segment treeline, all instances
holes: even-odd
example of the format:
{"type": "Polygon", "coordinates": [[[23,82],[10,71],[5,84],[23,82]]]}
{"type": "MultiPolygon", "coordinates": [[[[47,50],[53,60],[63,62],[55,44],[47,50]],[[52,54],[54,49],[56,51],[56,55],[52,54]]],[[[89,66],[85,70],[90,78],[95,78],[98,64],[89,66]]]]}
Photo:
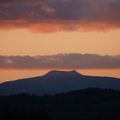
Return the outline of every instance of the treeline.
{"type": "Polygon", "coordinates": [[[47,95],[43,96],[37,96],[25,94],[17,95],[4,96],[0,96],[0,120],[10,119],[11,120],[24,120],[22,119],[31,120],[120,120],[120,91],[107,90],[103,89],[94,89],[90,88],[92,89],[87,89],[83,90],[70,92],[68,93],[58,94],[51,96],[47,95]]]}

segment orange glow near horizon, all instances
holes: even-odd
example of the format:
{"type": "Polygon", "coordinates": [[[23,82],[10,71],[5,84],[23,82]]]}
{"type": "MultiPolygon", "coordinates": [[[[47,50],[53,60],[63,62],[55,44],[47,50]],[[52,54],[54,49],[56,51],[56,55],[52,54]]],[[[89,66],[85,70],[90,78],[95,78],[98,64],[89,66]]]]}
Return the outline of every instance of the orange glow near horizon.
{"type": "MultiPolygon", "coordinates": [[[[115,55],[120,55],[120,29],[115,29],[99,31],[65,31],[49,33],[34,33],[29,31],[25,29],[13,29],[15,30],[3,31],[5,30],[0,30],[0,55],[8,55],[6,56],[15,55],[29,55],[33,56],[40,55],[52,55],[62,53],[87,53],[91,54],[108,55],[114,56],[115,55]]],[[[7,69],[5,70],[0,70],[0,82],[2,82],[10,80],[15,80],[17,79],[31,77],[41,75],[49,71],[47,70],[15,70],[7,69]]],[[[89,75],[100,76],[106,76],[119,77],[120,79],[120,71],[119,69],[105,70],[83,69],[78,71],[82,72],[81,73],[89,75]]]]}
{"type": "MultiPolygon", "coordinates": [[[[17,70],[13,69],[15,70],[0,70],[0,83],[7,81],[11,81],[20,79],[33,77],[38,76],[40,76],[46,74],[49,70],[50,72],[50,69],[38,70],[17,70]]],[[[120,78],[120,74],[118,73],[120,73],[120,69],[104,69],[106,70],[102,69],[81,69],[77,70],[77,71],[84,75],[97,76],[104,76],[115,77],[120,78]]]]}
{"type": "Polygon", "coordinates": [[[78,31],[65,32],[45,33],[33,33],[23,29],[24,30],[16,30],[4,31],[0,31],[0,55],[33,55],[31,56],[40,55],[48,55],[62,53],[88,53],[106,55],[120,55],[120,46],[119,48],[120,42],[120,29],[116,29],[104,31],[94,31],[90,32],[78,31]]]}

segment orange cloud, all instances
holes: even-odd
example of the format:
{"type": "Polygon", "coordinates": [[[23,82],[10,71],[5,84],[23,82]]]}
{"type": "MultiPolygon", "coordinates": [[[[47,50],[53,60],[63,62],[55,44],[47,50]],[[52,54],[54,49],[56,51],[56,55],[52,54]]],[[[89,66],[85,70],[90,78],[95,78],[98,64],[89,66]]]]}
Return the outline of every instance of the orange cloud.
{"type": "Polygon", "coordinates": [[[54,32],[59,31],[80,30],[88,31],[99,30],[105,30],[109,29],[120,28],[120,13],[119,15],[120,7],[120,1],[118,0],[67,0],[20,0],[22,1],[16,0],[10,0],[12,1],[6,0],[7,1],[0,0],[0,29],[4,30],[15,29],[27,29],[33,32],[54,32]]]}
{"type": "Polygon", "coordinates": [[[15,20],[17,21],[5,22],[0,23],[0,29],[3,30],[20,29],[27,29],[32,32],[41,32],[45,33],[49,32],[66,31],[76,31],[74,30],[81,31],[87,31],[85,32],[89,31],[104,30],[114,29],[118,29],[120,28],[120,24],[108,23],[89,23],[77,21],[43,21],[39,23],[40,22],[32,22],[28,20],[15,20]]]}

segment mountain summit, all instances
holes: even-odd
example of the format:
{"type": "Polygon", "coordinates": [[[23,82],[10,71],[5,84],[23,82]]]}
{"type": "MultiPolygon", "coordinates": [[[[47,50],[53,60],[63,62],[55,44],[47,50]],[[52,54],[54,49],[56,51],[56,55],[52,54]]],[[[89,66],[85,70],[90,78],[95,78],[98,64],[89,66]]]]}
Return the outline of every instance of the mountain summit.
{"type": "Polygon", "coordinates": [[[54,76],[78,76],[83,75],[74,70],[72,71],[62,71],[54,70],[49,72],[45,75],[49,77],[54,76]]]}
{"type": "Polygon", "coordinates": [[[0,95],[18,94],[25,93],[31,94],[38,95],[50,94],[63,93],[71,91],[83,89],[88,88],[102,88],[111,89],[120,90],[120,79],[109,77],[98,77],[86,76],[81,74],[74,70],[72,71],[61,71],[53,70],[55,71],[51,71],[46,74],[42,76],[30,78],[24,79],[8,82],[7,82],[0,84],[0,95]]]}

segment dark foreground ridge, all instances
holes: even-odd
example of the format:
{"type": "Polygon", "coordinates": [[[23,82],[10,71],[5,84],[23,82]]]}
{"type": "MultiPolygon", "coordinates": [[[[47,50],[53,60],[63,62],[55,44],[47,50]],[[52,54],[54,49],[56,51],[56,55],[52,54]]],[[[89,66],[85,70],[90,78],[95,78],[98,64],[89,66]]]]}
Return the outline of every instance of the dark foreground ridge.
{"type": "Polygon", "coordinates": [[[22,119],[31,120],[120,120],[120,91],[107,90],[103,89],[95,89],[90,88],[92,89],[87,89],[83,90],[75,91],[63,94],[59,94],[52,96],[48,95],[42,96],[32,96],[25,94],[18,95],[2,96],[0,98],[0,120],[4,120],[8,119],[15,120],[24,120],[22,119]]]}
{"type": "Polygon", "coordinates": [[[32,78],[23,79],[9,82],[7,82],[0,84],[0,95],[20,94],[24,93],[34,95],[43,95],[48,94],[52,95],[58,93],[64,93],[76,90],[84,89],[89,88],[100,88],[107,89],[120,90],[120,79],[116,78],[108,77],[98,77],[86,76],[79,73],[74,70],[72,71],[59,71],[53,70],[55,71],[51,71],[46,74],[45,75],[32,78]]]}

